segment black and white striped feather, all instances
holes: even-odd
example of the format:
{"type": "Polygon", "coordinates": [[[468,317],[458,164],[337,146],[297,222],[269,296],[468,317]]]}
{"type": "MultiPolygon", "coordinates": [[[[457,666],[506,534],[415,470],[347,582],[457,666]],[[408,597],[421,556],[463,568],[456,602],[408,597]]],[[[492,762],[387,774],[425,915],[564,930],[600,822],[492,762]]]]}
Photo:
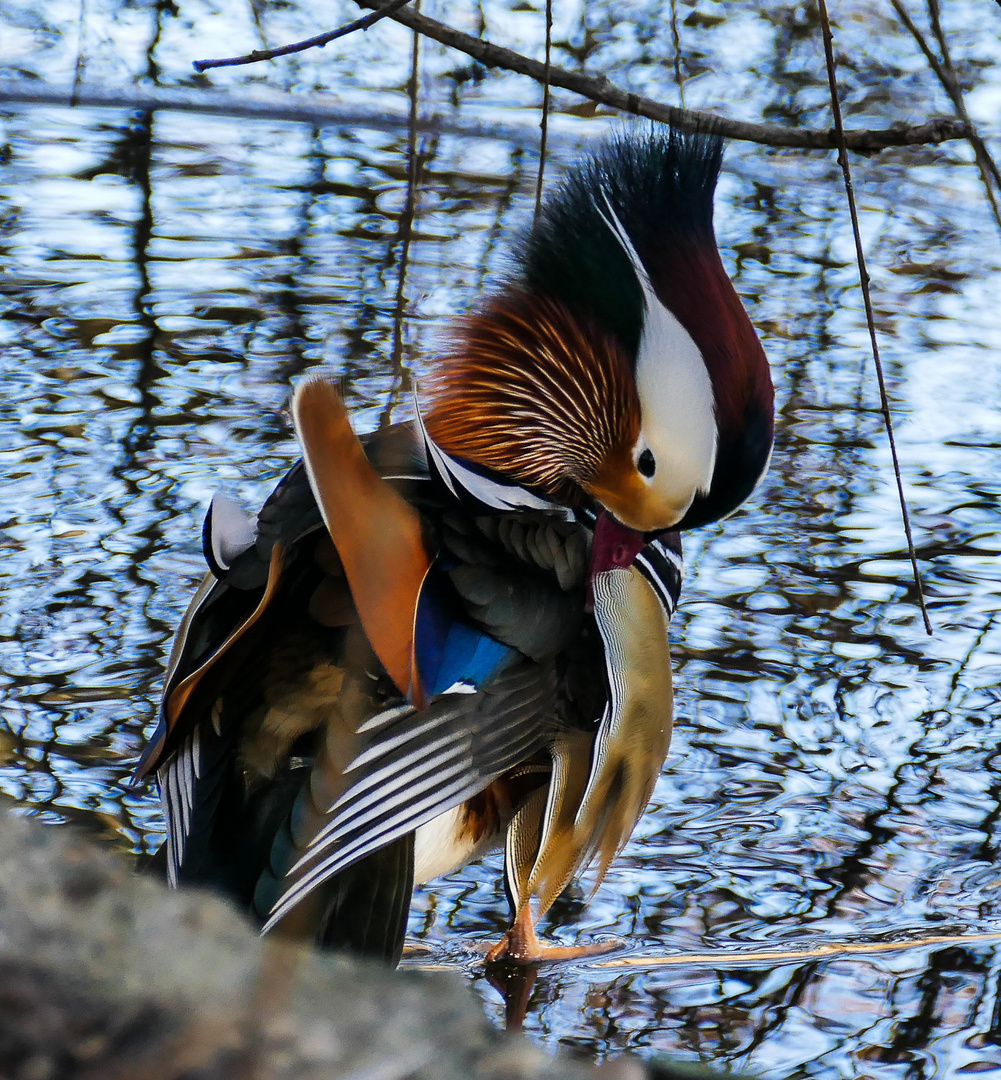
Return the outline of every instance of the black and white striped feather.
{"type": "Polygon", "coordinates": [[[680,537],[677,533],[660,536],[649,542],[636,557],[636,564],[647,580],[653,585],[664,608],[667,619],[671,619],[678,605],[683,579],[684,568],[680,537]]]}
{"type": "MultiPolygon", "coordinates": [[[[328,805],[316,806],[312,790],[304,790],[299,802],[312,801],[293,812],[292,837],[295,861],[286,869],[281,893],[271,908],[264,929],[269,930],[314,891],[348,867],[478,793],[494,779],[536,753],[546,741],[556,690],[556,676],[553,664],[533,664],[517,658],[477,693],[440,694],[423,714],[398,704],[374,715],[357,728],[364,745],[337,777],[331,777],[320,754],[313,772],[340,792],[328,805]]],[[[277,877],[284,868],[272,865],[277,877]]]]}

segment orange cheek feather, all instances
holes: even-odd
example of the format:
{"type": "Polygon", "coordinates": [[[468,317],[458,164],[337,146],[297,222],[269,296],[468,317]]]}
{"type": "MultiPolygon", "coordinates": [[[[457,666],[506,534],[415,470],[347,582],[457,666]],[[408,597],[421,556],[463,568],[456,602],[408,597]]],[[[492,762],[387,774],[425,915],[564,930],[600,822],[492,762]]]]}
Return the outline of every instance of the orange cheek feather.
{"type": "Polygon", "coordinates": [[[643,480],[633,464],[631,450],[619,448],[608,455],[596,475],[581,485],[624,525],[641,532],[657,531],[669,528],[680,521],[687,509],[660,495],[643,480]]]}

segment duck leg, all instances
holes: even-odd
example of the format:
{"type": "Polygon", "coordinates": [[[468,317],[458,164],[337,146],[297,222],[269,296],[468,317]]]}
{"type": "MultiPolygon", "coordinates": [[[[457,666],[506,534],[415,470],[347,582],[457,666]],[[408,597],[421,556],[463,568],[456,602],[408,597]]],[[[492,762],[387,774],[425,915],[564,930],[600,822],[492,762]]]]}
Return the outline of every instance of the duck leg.
{"type": "Polygon", "coordinates": [[[499,943],[486,954],[485,962],[489,964],[503,962],[521,965],[578,959],[610,952],[620,948],[622,943],[617,940],[605,941],[573,946],[554,946],[545,944],[537,937],[530,904],[526,902],[521,907],[511,926],[499,943]]]}

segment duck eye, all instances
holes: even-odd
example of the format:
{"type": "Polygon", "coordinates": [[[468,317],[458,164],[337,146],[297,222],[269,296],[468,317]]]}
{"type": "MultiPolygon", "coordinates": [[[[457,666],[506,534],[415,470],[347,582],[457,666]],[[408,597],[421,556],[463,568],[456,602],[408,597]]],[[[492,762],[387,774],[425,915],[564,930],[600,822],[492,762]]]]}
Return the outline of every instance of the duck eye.
{"type": "Polygon", "coordinates": [[[638,471],[646,478],[650,478],[655,474],[656,468],[656,461],[651,451],[648,447],[640,455],[637,462],[638,471]]]}

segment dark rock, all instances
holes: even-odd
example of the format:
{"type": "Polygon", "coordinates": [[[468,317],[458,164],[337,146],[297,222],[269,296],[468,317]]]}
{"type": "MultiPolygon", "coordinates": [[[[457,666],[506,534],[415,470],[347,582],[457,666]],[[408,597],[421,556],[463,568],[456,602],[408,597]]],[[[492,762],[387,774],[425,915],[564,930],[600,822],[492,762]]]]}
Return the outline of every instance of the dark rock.
{"type": "Polygon", "coordinates": [[[66,827],[47,826],[0,811],[0,1076],[7,1080],[376,1080],[638,1080],[649,1075],[642,1064],[624,1059],[598,1068],[550,1056],[520,1036],[501,1034],[488,1024],[476,999],[458,976],[388,970],[356,960],[260,939],[239,913],[221,899],[196,891],[170,891],[66,827]]]}

